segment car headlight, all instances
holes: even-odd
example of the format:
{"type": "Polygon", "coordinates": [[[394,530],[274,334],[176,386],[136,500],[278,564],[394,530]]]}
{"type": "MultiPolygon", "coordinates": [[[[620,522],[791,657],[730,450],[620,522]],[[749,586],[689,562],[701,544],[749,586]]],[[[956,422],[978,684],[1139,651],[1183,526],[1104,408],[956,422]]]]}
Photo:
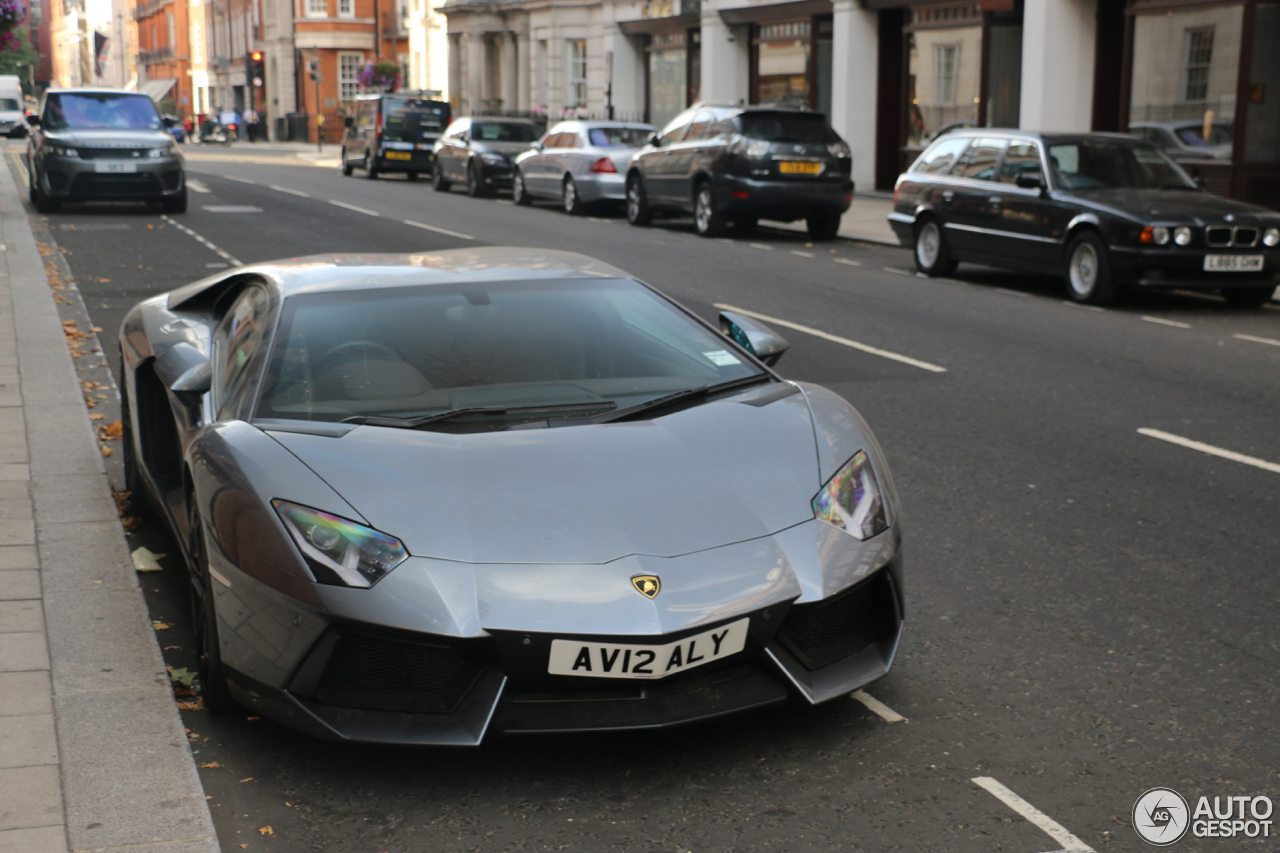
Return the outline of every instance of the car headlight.
{"type": "Polygon", "coordinates": [[[1170,230],[1166,227],[1154,227],[1152,230],[1152,237],[1154,242],[1158,245],[1166,245],[1170,240],[1170,230]]]}
{"type": "Polygon", "coordinates": [[[867,453],[860,450],[832,477],[812,501],[815,517],[842,529],[864,541],[888,529],[884,502],[867,453]]]}
{"type": "Polygon", "coordinates": [[[176,149],[173,143],[160,148],[153,148],[148,150],[147,156],[151,158],[157,158],[172,154],[176,149]]]}
{"type": "Polygon", "coordinates": [[[845,142],[841,141],[828,144],[828,150],[831,156],[837,158],[851,158],[851,151],[845,142]]]}
{"type": "Polygon", "coordinates": [[[1192,240],[1192,231],[1190,227],[1182,226],[1176,229],[1174,233],[1174,241],[1177,245],[1184,246],[1189,245],[1192,240]]]}
{"type": "Polygon", "coordinates": [[[503,154],[491,153],[486,152],[481,154],[482,159],[487,163],[494,165],[505,165],[508,163],[507,159],[503,154]]]}
{"type": "Polygon", "coordinates": [[[78,149],[72,147],[60,146],[50,146],[50,152],[58,156],[73,157],[79,157],[79,153],[78,149]]]}
{"type": "Polygon", "coordinates": [[[367,589],[408,558],[409,554],[400,540],[365,526],[334,515],[277,499],[271,502],[319,582],[367,589]]]}
{"type": "Polygon", "coordinates": [[[1269,227],[1264,233],[1262,241],[1265,246],[1274,247],[1280,244],[1280,228],[1276,227],[1269,227]]]}

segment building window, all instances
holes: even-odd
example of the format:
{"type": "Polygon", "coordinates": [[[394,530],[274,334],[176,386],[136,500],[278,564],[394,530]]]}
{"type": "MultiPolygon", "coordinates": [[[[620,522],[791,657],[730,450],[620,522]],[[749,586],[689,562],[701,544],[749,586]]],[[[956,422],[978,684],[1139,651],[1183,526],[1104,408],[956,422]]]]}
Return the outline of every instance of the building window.
{"type": "Polygon", "coordinates": [[[322,17],[328,14],[327,0],[306,0],[307,4],[306,9],[307,16],[312,17],[322,17]]]}
{"type": "Polygon", "coordinates": [[[363,54],[357,53],[340,53],[339,58],[339,93],[341,101],[353,101],[358,93],[359,85],[358,79],[360,69],[364,62],[363,54]]]}
{"type": "Polygon", "coordinates": [[[780,103],[810,106],[810,74],[812,31],[810,19],[759,25],[756,35],[755,57],[757,72],[757,87],[753,97],[756,103],[780,103]]]}
{"type": "Polygon", "coordinates": [[[567,63],[568,67],[567,82],[566,108],[586,107],[587,101],[587,44],[585,40],[568,40],[567,45],[567,63]]]}
{"type": "Polygon", "coordinates": [[[174,15],[172,11],[166,12],[167,34],[168,38],[167,45],[172,48],[176,46],[176,36],[174,15]]]}
{"type": "Polygon", "coordinates": [[[1208,94],[1209,74],[1212,61],[1215,27],[1207,27],[1189,28],[1185,30],[1185,43],[1184,100],[1188,102],[1197,102],[1206,100],[1208,94]]]}
{"type": "Polygon", "coordinates": [[[954,106],[956,101],[959,61],[959,45],[934,45],[936,74],[935,89],[936,104],[943,106],[954,106]]]}
{"type": "Polygon", "coordinates": [[[341,16],[349,17],[354,15],[354,0],[339,0],[338,5],[338,14],[341,16]]]}

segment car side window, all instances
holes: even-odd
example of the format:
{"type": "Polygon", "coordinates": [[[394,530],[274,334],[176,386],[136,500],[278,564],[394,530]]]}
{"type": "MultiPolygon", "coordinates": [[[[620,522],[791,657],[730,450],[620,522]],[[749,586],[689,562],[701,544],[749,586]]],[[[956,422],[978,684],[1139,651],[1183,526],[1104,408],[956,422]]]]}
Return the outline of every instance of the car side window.
{"type": "Polygon", "coordinates": [[[357,127],[361,130],[368,130],[374,125],[375,121],[374,117],[377,105],[375,102],[366,101],[360,104],[357,120],[357,127]]]}
{"type": "Polygon", "coordinates": [[[679,115],[668,124],[663,130],[660,137],[663,144],[669,144],[680,141],[684,136],[693,118],[693,113],[687,112],[679,115]]]}
{"type": "Polygon", "coordinates": [[[933,146],[923,153],[911,171],[930,174],[944,174],[948,173],[958,157],[968,145],[969,137],[944,137],[936,142],[933,146]]]}
{"type": "Polygon", "coordinates": [[[564,134],[564,138],[563,147],[568,148],[581,148],[582,146],[579,134],[577,131],[572,131],[564,134]]]}
{"type": "Polygon", "coordinates": [[[1021,174],[1033,174],[1042,177],[1042,170],[1039,147],[1035,142],[1015,140],[1010,143],[1005,153],[1004,159],[1000,168],[999,181],[1007,183],[1015,183],[1017,178],[1021,174]]]}
{"type": "Polygon", "coordinates": [[[214,336],[214,398],[220,419],[227,407],[239,400],[248,382],[255,357],[261,350],[266,333],[269,302],[265,289],[251,285],[236,299],[219,325],[214,336]]]}
{"type": "Polygon", "coordinates": [[[977,180],[994,180],[997,162],[1008,140],[996,138],[975,138],[951,171],[951,175],[977,180]]]}
{"type": "Polygon", "coordinates": [[[690,141],[706,139],[715,136],[713,130],[715,123],[715,119],[714,114],[704,111],[696,114],[683,141],[690,141]]]}

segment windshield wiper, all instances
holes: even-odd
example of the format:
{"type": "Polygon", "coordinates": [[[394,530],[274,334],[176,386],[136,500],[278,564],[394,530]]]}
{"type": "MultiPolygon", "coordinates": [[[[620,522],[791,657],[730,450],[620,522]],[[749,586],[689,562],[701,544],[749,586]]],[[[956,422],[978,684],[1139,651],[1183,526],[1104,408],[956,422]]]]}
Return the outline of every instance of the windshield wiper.
{"type": "Polygon", "coordinates": [[[686,389],[669,394],[592,419],[592,423],[604,423],[618,421],[659,409],[722,392],[745,387],[774,379],[770,374],[763,373],[724,382],[686,389]]]}
{"type": "Polygon", "coordinates": [[[510,407],[499,406],[465,407],[413,418],[403,418],[391,416],[374,416],[358,415],[342,419],[342,423],[382,426],[410,429],[416,429],[429,424],[469,415],[499,415],[527,413],[589,411],[605,409],[614,410],[617,404],[612,401],[600,401],[600,402],[510,407]]]}

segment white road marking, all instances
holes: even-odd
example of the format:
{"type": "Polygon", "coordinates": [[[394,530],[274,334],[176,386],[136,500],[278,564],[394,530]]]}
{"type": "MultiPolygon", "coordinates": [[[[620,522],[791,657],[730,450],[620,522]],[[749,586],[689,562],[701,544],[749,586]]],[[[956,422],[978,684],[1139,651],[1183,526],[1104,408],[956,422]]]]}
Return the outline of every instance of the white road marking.
{"type": "Polygon", "coordinates": [[[269,188],[278,192],[284,193],[304,198],[310,198],[310,194],[289,188],[271,184],[269,188]]]}
{"type": "Polygon", "coordinates": [[[207,212],[222,213],[256,213],[263,212],[262,208],[252,205],[203,205],[202,209],[207,212]]]}
{"type": "Polygon", "coordinates": [[[834,258],[833,261],[837,263],[853,266],[861,266],[861,263],[859,261],[842,258],[834,258]]]}
{"type": "Polygon", "coordinates": [[[805,333],[861,351],[937,373],[947,372],[946,368],[877,348],[806,326],[722,303],[715,303],[715,307],[725,310],[734,311],[773,324],[805,333]]]}
{"type": "Polygon", "coordinates": [[[382,216],[379,212],[364,208],[337,200],[328,200],[330,204],[367,215],[374,216],[382,216]]]}
{"type": "Polygon", "coordinates": [[[816,254],[797,250],[791,250],[790,254],[802,257],[809,258],[814,258],[816,254]]]}
{"type": "Polygon", "coordinates": [[[257,185],[257,181],[227,174],[221,175],[225,179],[237,182],[253,185],[257,185]]]}
{"type": "Polygon", "coordinates": [[[976,777],[970,780],[986,790],[1007,806],[1054,839],[1061,846],[1061,850],[1053,853],[1097,853],[1092,848],[995,779],[990,777],[976,777]]]}
{"type": "Polygon", "coordinates": [[[1142,435],[1161,440],[1211,455],[1245,464],[1275,473],[1280,473],[1280,464],[1274,463],[1221,448],[1158,430],[1147,428],[1140,428],[1136,431],[1142,435]]]}
{"type": "Polygon", "coordinates": [[[902,275],[911,276],[915,276],[916,274],[910,271],[896,268],[888,267],[884,267],[883,270],[889,272],[902,275]]]}
{"type": "Polygon", "coordinates": [[[468,235],[431,225],[409,220],[403,220],[404,224],[423,229],[466,240],[476,240],[473,236],[468,235]]]}
{"type": "Polygon", "coordinates": [[[1191,324],[1150,316],[1141,316],[1142,321],[1178,328],[1188,329],[1192,328],[1191,324]]]}
{"type": "Polygon", "coordinates": [[[1243,334],[1234,334],[1233,337],[1241,340],[1265,344],[1276,346],[1280,346],[1280,340],[1259,337],[1243,334]]]}
{"type": "Polygon", "coordinates": [[[233,266],[243,266],[243,263],[205,238],[201,235],[170,217],[170,216],[162,214],[160,218],[167,223],[172,225],[192,237],[227,261],[233,266]]]}
{"type": "Polygon", "coordinates": [[[201,181],[188,177],[186,183],[188,188],[197,193],[207,194],[211,192],[210,188],[201,181]]]}
{"type": "Polygon", "coordinates": [[[851,698],[855,699],[871,711],[889,723],[905,722],[906,718],[894,711],[886,705],[868,694],[861,689],[850,694],[851,698]]]}
{"type": "Polygon", "coordinates": [[[749,243],[748,245],[753,248],[765,250],[771,250],[774,248],[771,246],[766,244],[754,243],[749,243]]]}
{"type": "Polygon", "coordinates": [[[218,262],[210,262],[205,264],[205,268],[224,268],[228,267],[228,263],[218,262]]]}
{"type": "Polygon", "coordinates": [[[1083,304],[1068,300],[1063,300],[1062,304],[1084,310],[1099,312],[1106,312],[1105,308],[1098,306],[1083,304]]]}
{"type": "Polygon", "coordinates": [[[1030,298],[1030,294],[997,287],[993,289],[997,292],[1013,296],[1026,298],[1030,298]]]}

